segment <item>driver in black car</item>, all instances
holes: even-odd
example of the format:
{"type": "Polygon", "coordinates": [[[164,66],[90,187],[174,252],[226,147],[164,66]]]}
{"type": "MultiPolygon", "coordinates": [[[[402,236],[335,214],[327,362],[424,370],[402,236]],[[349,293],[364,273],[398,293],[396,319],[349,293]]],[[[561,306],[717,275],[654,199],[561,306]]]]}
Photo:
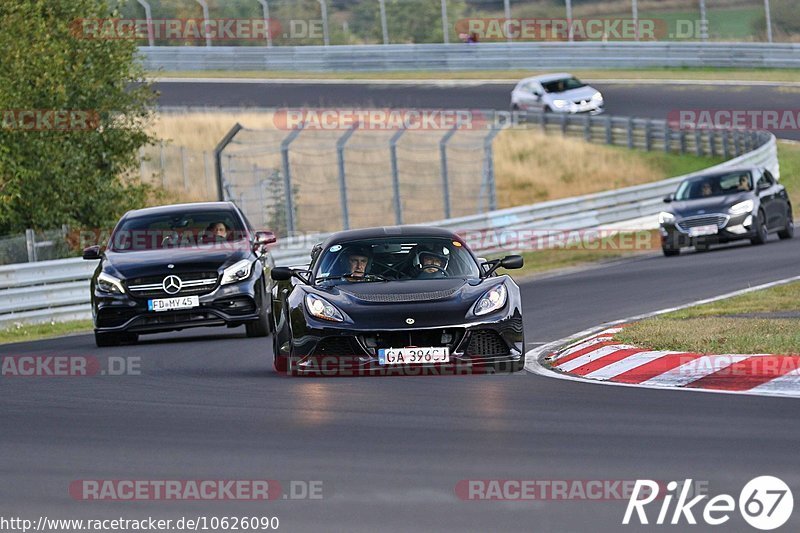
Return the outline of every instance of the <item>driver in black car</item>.
{"type": "Polygon", "coordinates": [[[418,262],[417,266],[419,270],[417,277],[419,279],[427,279],[447,276],[446,270],[448,262],[447,256],[429,250],[425,250],[418,253],[418,262]]]}
{"type": "Polygon", "coordinates": [[[357,280],[364,277],[370,264],[371,256],[370,250],[363,248],[354,248],[348,252],[348,257],[349,273],[348,277],[357,280]]]}

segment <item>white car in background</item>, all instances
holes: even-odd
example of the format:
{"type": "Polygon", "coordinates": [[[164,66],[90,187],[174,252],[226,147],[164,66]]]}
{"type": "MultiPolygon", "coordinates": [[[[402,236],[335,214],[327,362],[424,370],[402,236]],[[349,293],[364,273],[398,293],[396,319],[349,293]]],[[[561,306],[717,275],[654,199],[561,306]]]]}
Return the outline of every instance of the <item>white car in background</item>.
{"type": "Polygon", "coordinates": [[[511,109],[519,111],[538,111],[564,113],[583,113],[598,114],[603,112],[604,101],[601,93],[594,88],[582,82],[570,74],[566,73],[557,73],[526,78],[517,83],[511,94],[511,109]]]}

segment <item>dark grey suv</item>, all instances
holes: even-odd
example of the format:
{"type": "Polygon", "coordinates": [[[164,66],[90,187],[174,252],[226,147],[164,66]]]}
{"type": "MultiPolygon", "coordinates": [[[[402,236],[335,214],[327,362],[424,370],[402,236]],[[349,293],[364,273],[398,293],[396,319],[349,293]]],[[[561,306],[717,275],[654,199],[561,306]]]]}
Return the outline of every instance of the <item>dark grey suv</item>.
{"type": "Polygon", "coordinates": [[[793,238],[794,230],[791,202],[785,189],[768,170],[758,167],[728,170],[689,178],[680,184],[676,192],[663,200],[671,206],[660,214],[659,219],[663,254],[667,256],[679,255],[681,247],[693,246],[699,250],[705,250],[712,244],[748,239],[754,244],[765,244],[769,234],[775,232],[782,239],[793,238]]]}

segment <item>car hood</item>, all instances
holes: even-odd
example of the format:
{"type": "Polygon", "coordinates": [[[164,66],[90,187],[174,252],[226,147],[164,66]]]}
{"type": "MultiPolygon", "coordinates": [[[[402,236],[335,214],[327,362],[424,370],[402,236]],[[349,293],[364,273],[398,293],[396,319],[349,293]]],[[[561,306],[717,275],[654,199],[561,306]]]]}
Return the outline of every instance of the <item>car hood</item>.
{"type": "Polygon", "coordinates": [[[549,93],[545,94],[551,99],[562,99],[571,101],[580,100],[590,100],[594,94],[598,92],[596,89],[590,86],[587,86],[575,89],[558,93],[549,93]]]}
{"type": "Polygon", "coordinates": [[[487,280],[442,279],[352,283],[310,288],[309,291],[318,294],[339,308],[355,323],[355,327],[364,327],[368,329],[401,329],[409,327],[408,319],[413,319],[413,327],[432,327],[461,324],[479,320],[471,315],[471,311],[477,300],[487,291],[503,281],[500,277],[487,280]]]}
{"type": "Polygon", "coordinates": [[[729,208],[735,204],[752,198],[752,194],[745,192],[740,193],[688,200],[672,202],[670,209],[676,216],[685,217],[706,214],[720,213],[727,214],[729,208]]]}
{"type": "Polygon", "coordinates": [[[225,248],[213,247],[197,247],[177,248],[166,250],[156,250],[117,252],[106,252],[103,264],[103,270],[124,279],[171,274],[178,274],[182,272],[202,272],[219,271],[237,262],[250,256],[250,250],[242,244],[225,248]],[[168,268],[169,264],[175,265],[172,269],[168,268]]]}

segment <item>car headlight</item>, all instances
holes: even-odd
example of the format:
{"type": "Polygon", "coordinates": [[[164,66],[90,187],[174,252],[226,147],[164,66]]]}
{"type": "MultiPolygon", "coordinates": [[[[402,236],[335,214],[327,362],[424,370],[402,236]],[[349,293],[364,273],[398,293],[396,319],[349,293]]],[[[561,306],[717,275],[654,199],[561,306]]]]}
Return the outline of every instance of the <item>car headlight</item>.
{"type": "Polygon", "coordinates": [[[251,272],[253,263],[248,260],[242,260],[230,266],[223,271],[221,285],[233,283],[241,281],[249,277],[251,272]]]}
{"type": "Polygon", "coordinates": [[[102,271],[98,276],[97,281],[97,288],[104,292],[115,294],[123,294],[125,290],[122,284],[121,280],[102,271]]]}
{"type": "Polygon", "coordinates": [[[729,209],[729,213],[733,215],[739,215],[747,213],[752,212],[754,207],[754,203],[753,200],[745,200],[745,201],[738,203],[734,205],[729,209]]]}
{"type": "Polygon", "coordinates": [[[592,97],[591,100],[595,102],[601,102],[603,101],[603,97],[601,93],[600,92],[596,92],[592,97]]]}
{"type": "Polygon", "coordinates": [[[476,303],[473,311],[476,316],[481,316],[492,312],[502,308],[505,304],[507,299],[507,290],[504,284],[499,284],[486,292],[476,303]]]}
{"type": "Polygon", "coordinates": [[[553,101],[553,103],[554,107],[558,108],[562,108],[567,106],[569,102],[565,100],[557,99],[553,101]]]}
{"type": "Polygon", "coordinates": [[[343,322],[343,317],[340,311],[333,305],[324,299],[312,294],[307,294],[305,298],[305,302],[308,312],[313,316],[320,319],[338,322],[343,322]]]}
{"type": "Polygon", "coordinates": [[[658,220],[660,225],[674,223],[675,219],[675,215],[669,212],[662,212],[659,214],[659,218],[658,220]]]}

